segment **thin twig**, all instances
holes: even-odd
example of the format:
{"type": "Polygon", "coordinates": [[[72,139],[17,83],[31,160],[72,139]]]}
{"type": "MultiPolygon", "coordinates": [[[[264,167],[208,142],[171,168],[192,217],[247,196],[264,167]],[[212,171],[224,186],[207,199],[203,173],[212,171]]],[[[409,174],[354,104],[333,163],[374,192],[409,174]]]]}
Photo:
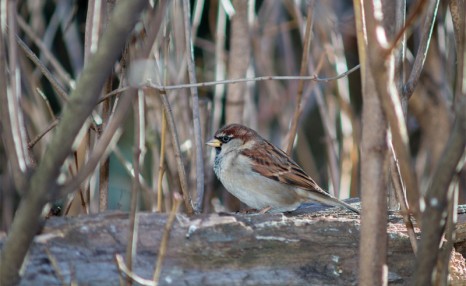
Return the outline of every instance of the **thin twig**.
{"type": "MultiPolygon", "coordinates": [[[[108,206],[108,195],[109,183],[110,161],[107,157],[100,166],[99,173],[99,187],[98,185],[99,191],[99,212],[106,211],[108,206]]],[[[111,113],[111,99],[107,99],[103,104],[101,112],[102,122],[99,129],[97,133],[99,139],[103,130],[105,130],[108,124],[111,113]]],[[[113,73],[107,80],[104,90],[107,94],[112,88],[113,79],[113,73]]]]}
{"type": "Polygon", "coordinates": [[[65,285],[66,284],[62,274],[60,270],[59,264],[55,257],[48,248],[45,248],[45,251],[47,255],[47,257],[50,262],[58,280],[60,281],[61,285],[65,285]]]}
{"type": "Polygon", "coordinates": [[[102,1],[90,0],[88,6],[86,17],[85,33],[84,46],[84,58],[85,64],[95,52],[97,48],[98,44],[100,40],[100,33],[99,33],[101,25],[101,21],[102,1]]]}
{"type": "Polygon", "coordinates": [[[466,72],[466,68],[464,48],[465,47],[466,35],[465,31],[466,27],[466,2],[461,0],[457,0],[455,1],[449,1],[449,6],[455,34],[456,52],[456,65],[457,69],[456,76],[456,80],[455,93],[453,99],[453,104],[455,104],[458,98],[465,94],[466,94],[466,85],[463,79],[466,72]]]}
{"type": "MultiPolygon", "coordinates": [[[[18,19],[18,25],[25,33],[34,43],[38,47],[45,59],[49,61],[51,65],[55,70],[60,78],[67,84],[69,88],[74,88],[75,82],[62,66],[50,50],[45,45],[42,40],[37,37],[35,33],[24,20],[22,17],[18,16],[17,21],[18,19]]],[[[43,68],[40,65],[37,66],[41,69],[43,68]]],[[[42,63],[39,59],[37,60],[42,63]]]]}
{"type": "MultiPolygon", "coordinates": [[[[165,166],[164,168],[165,160],[165,150],[167,126],[166,113],[162,110],[162,129],[161,134],[160,153],[159,170],[157,186],[157,211],[160,212],[162,211],[163,190],[162,187],[163,178],[165,171],[165,166]]],[[[166,84],[168,81],[168,57],[166,56],[164,58],[164,83],[166,84]]],[[[169,45],[169,37],[165,36],[164,49],[164,55],[168,55],[169,45]]]]}
{"type": "Polygon", "coordinates": [[[136,282],[141,285],[148,286],[154,286],[154,284],[152,280],[142,278],[135,273],[129,269],[127,267],[125,262],[123,258],[120,254],[116,254],[115,256],[116,264],[121,276],[121,272],[122,272],[133,281],[136,282]]]}
{"type": "Polygon", "coordinates": [[[166,255],[168,242],[170,237],[170,233],[180,205],[182,201],[178,193],[174,193],[174,202],[173,206],[166,223],[163,234],[158,254],[158,256],[153,278],[154,285],[159,285],[160,276],[162,269],[163,261],[166,255]]]}
{"type": "MultiPolygon", "coordinates": [[[[43,73],[44,75],[49,81],[54,89],[63,101],[66,103],[68,102],[68,95],[64,89],[59,84],[55,79],[48,69],[45,67],[37,57],[22,40],[18,37],[16,37],[16,39],[19,45],[24,51],[28,57],[30,59],[36,64],[43,73]]],[[[92,121],[91,123],[94,129],[97,129],[96,120],[95,122],[94,115],[91,115],[92,121]]]]}
{"type": "Polygon", "coordinates": [[[30,49],[22,40],[22,39],[17,36],[16,35],[16,40],[18,44],[23,50],[28,58],[37,66],[45,77],[50,83],[53,88],[64,102],[68,102],[68,94],[52,74],[47,68],[40,60],[30,49]]]}
{"type": "Polygon", "coordinates": [[[8,23],[8,49],[10,83],[9,87],[11,92],[7,92],[7,96],[9,99],[9,109],[11,121],[11,127],[14,143],[15,141],[15,151],[20,166],[23,172],[26,172],[26,168],[30,168],[30,160],[27,147],[27,142],[24,123],[23,112],[20,107],[20,100],[23,95],[22,91],[21,76],[18,53],[17,46],[14,40],[17,29],[16,18],[17,20],[17,14],[16,7],[17,3],[15,1],[7,3],[8,15],[7,19],[8,23]]]}
{"type": "MultiPolygon", "coordinates": [[[[222,5],[218,5],[217,21],[215,37],[215,80],[217,81],[224,80],[225,78],[226,65],[225,60],[225,46],[226,14],[224,9],[222,5]]],[[[225,95],[225,87],[223,84],[215,85],[214,91],[213,116],[212,130],[216,130],[220,128],[220,123],[222,111],[222,100],[225,95]]]]}
{"type": "Polygon", "coordinates": [[[165,171],[164,163],[165,159],[165,151],[166,137],[166,133],[167,125],[165,112],[162,112],[162,124],[160,154],[159,171],[157,185],[157,212],[162,212],[162,207],[163,193],[162,184],[163,178],[165,171]]]}
{"type": "MultiPolygon", "coordinates": [[[[335,124],[329,114],[329,106],[324,99],[323,91],[317,87],[314,91],[319,113],[322,119],[322,125],[324,130],[325,136],[325,145],[329,171],[330,177],[332,184],[332,188],[328,189],[329,193],[333,195],[338,197],[340,188],[339,183],[340,173],[338,159],[338,151],[339,147],[336,141],[336,136],[337,138],[335,127],[334,129],[335,124]]],[[[320,61],[317,66],[316,70],[320,70],[324,61],[325,57],[321,57],[320,61]]]]}
{"type": "Polygon", "coordinates": [[[201,22],[204,9],[205,0],[196,0],[195,3],[193,11],[192,23],[191,28],[191,33],[193,41],[195,40],[197,34],[198,28],[201,22]]]}
{"type": "MultiPolygon", "coordinates": [[[[88,1],[84,38],[84,66],[88,63],[91,56],[96,52],[100,37],[101,17],[101,8],[104,2],[95,0],[88,1]],[[90,46],[95,48],[90,52],[90,46]],[[95,20],[99,18],[99,22],[95,20]]],[[[76,163],[76,170],[79,171],[86,162],[87,156],[91,151],[91,147],[95,138],[94,134],[90,132],[86,132],[85,136],[75,142],[76,146],[77,146],[75,154],[77,158],[76,163]]],[[[89,206],[91,202],[90,190],[91,186],[90,178],[86,178],[81,185],[86,191],[87,198],[89,201],[89,206]]],[[[96,114],[95,110],[92,114],[96,114]]],[[[110,74],[113,72],[113,69],[110,74]]]]}
{"type": "MultiPolygon", "coordinates": [[[[122,152],[118,146],[114,146],[113,151],[113,153],[121,164],[128,175],[134,180],[135,176],[135,171],[131,164],[124,156],[122,152]]],[[[143,190],[148,193],[150,192],[150,188],[142,174],[139,173],[139,178],[140,184],[143,190]]]]}
{"type": "Polygon", "coordinates": [[[429,47],[430,42],[434,25],[435,25],[435,19],[437,15],[438,7],[441,0],[436,0],[431,2],[430,0],[427,8],[425,20],[424,25],[421,30],[421,38],[415,60],[410,74],[408,80],[405,85],[403,89],[403,96],[409,99],[413,93],[418,82],[422,71],[429,47]]]}
{"type": "Polygon", "coordinates": [[[31,140],[28,143],[28,147],[29,149],[33,148],[36,143],[41,139],[51,130],[56,127],[59,121],[59,119],[56,119],[46,127],[45,130],[44,130],[31,140]]]}
{"type": "Polygon", "coordinates": [[[414,24],[415,20],[419,18],[423,9],[425,5],[428,1],[426,0],[419,0],[412,10],[409,15],[404,26],[403,27],[396,35],[390,46],[386,51],[385,55],[383,56],[386,58],[389,56],[399,43],[405,36],[405,34],[410,27],[414,24]]]}
{"type": "MultiPolygon", "coordinates": [[[[336,124],[341,131],[341,138],[338,143],[334,142],[335,146],[342,144],[337,148],[338,152],[339,180],[339,189],[335,190],[339,198],[344,198],[351,197],[358,188],[356,187],[357,181],[357,176],[352,176],[358,168],[358,152],[354,152],[356,148],[356,141],[360,138],[358,129],[360,121],[355,119],[355,115],[352,106],[352,101],[350,98],[350,87],[348,78],[343,78],[334,83],[337,90],[336,102],[338,107],[337,111],[340,115],[336,124]]],[[[329,47],[332,47],[330,51],[326,53],[328,59],[330,63],[334,63],[336,72],[339,73],[347,69],[347,61],[344,50],[343,37],[341,33],[333,33],[334,35],[330,37],[329,47]]],[[[331,90],[331,84],[327,87],[331,90]]]]}
{"type": "Polygon", "coordinates": [[[359,69],[361,65],[356,65],[356,66],[347,71],[343,73],[333,77],[329,77],[321,78],[316,75],[306,76],[265,76],[250,78],[234,79],[214,81],[196,83],[194,84],[163,85],[158,84],[149,82],[148,83],[132,87],[133,86],[128,86],[117,89],[109,93],[98,101],[101,102],[108,98],[127,90],[133,88],[143,88],[148,87],[153,88],[160,91],[165,91],[181,89],[189,88],[194,87],[204,87],[213,86],[221,84],[233,84],[245,82],[261,81],[274,80],[310,80],[318,82],[328,82],[342,78],[346,76],[359,69]]]}
{"type": "Polygon", "coordinates": [[[448,280],[450,272],[450,260],[453,248],[455,243],[456,233],[457,216],[458,198],[458,191],[459,187],[457,178],[454,178],[452,182],[449,187],[448,194],[448,205],[447,209],[448,213],[447,222],[445,229],[445,239],[441,248],[439,252],[439,256],[436,267],[436,279],[435,285],[445,286],[449,285],[448,280]]]}
{"type": "Polygon", "coordinates": [[[50,102],[45,94],[38,88],[36,88],[37,93],[38,93],[46,105],[47,109],[47,110],[54,121],[56,118],[56,117],[51,106],[50,102]]]}
{"type": "Polygon", "coordinates": [[[136,90],[129,90],[127,95],[122,96],[106,128],[103,132],[88,158],[86,165],[81,168],[76,175],[62,186],[58,196],[64,196],[76,190],[80,185],[94,170],[100,161],[105,158],[105,157],[115,144],[121,133],[119,130],[121,123],[124,118],[131,103],[132,93],[136,90]]]}
{"type": "MultiPolygon", "coordinates": [[[[27,183],[27,179],[25,175],[30,167],[30,163],[24,127],[23,111],[20,108],[20,100],[22,96],[21,89],[21,75],[17,60],[17,48],[14,41],[11,41],[15,34],[16,2],[7,2],[1,9],[2,19],[0,25],[0,46],[0,65],[2,69],[0,76],[0,86],[1,114],[2,116],[1,121],[6,152],[6,156],[11,167],[13,181],[17,190],[23,192],[27,183]],[[9,24],[5,23],[3,18],[6,18],[9,24]],[[9,49],[7,54],[6,50],[7,45],[9,49]],[[8,83],[8,74],[11,80],[8,83]],[[9,67],[9,73],[6,72],[9,67]]],[[[1,272],[0,274],[0,282],[1,280],[1,272]]]]}
{"type": "MultiPolygon", "coordinates": [[[[139,178],[140,172],[139,172],[141,160],[141,146],[140,133],[144,131],[141,122],[141,117],[143,114],[141,110],[141,106],[139,103],[143,98],[141,94],[138,94],[137,98],[133,102],[135,118],[134,120],[135,124],[135,130],[134,141],[135,148],[133,156],[133,166],[134,174],[133,185],[131,195],[130,216],[128,238],[128,242],[126,250],[126,263],[129,270],[132,270],[132,265],[136,254],[136,250],[138,237],[138,223],[137,212],[139,197],[140,182],[139,178]]],[[[132,281],[128,276],[127,283],[128,285],[132,285],[132,281]]]]}
{"type": "MultiPolygon", "coordinates": [[[[304,76],[308,68],[308,64],[309,48],[311,40],[311,34],[313,23],[313,11],[315,1],[311,1],[308,5],[307,17],[305,35],[303,40],[304,44],[302,55],[301,67],[300,72],[300,76],[304,76]]],[[[291,126],[288,136],[288,145],[286,149],[286,153],[290,156],[292,149],[298,126],[299,119],[301,114],[301,104],[304,85],[304,80],[298,80],[298,86],[296,103],[294,115],[292,119],[291,126]]]]}
{"type": "Polygon", "coordinates": [[[178,134],[176,126],[169,101],[167,95],[163,92],[161,92],[160,95],[166,116],[168,125],[170,129],[171,136],[173,147],[174,154],[176,162],[180,183],[181,188],[186,209],[188,215],[192,215],[194,212],[193,208],[190,194],[188,188],[186,171],[184,165],[181,153],[178,134]]]}
{"type": "Polygon", "coordinates": [[[397,200],[400,204],[401,212],[408,234],[414,254],[416,255],[417,251],[417,242],[416,235],[409,211],[408,203],[406,197],[405,187],[404,187],[398,162],[393,145],[389,142],[391,152],[390,167],[391,178],[393,183],[397,200]]]}
{"type": "MultiPolygon", "coordinates": [[[[199,99],[197,90],[194,86],[190,88],[190,90],[192,97],[193,126],[194,132],[196,168],[196,192],[197,198],[194,206],[195,212],[199,213],[202,212],[202,205],[204,193],[204,169],[202,141],[199,108],[199,99]]],[[[193,50],[191,37],[190,14],[190,7],[189,0],[183,0],[184,21],[185,31],[186,56],[188,68],[189,80],[191,84],[195,84],[196,81],[193,50]]]]}
{"type": "MultiPolygon", "coordinates": [[[[264,76],[251,78],[235,79],[216,81],[196,83],[197,84],[184,84],[165,86],[160,85],[152,83],[149,83],[147,86],[163,91],[186,88],[195,87],[202,87],[213,86],[219,84],[234,84],[238,83],[255,81],[278,80],[311,80],[319,82],[327,82],[340,79],[359,69],[361,65],[357,65],[351,69],[339,75],[332,77],[321,78],[316,75],[308,76],[264,76]]],[[[145,87],[143,85],[139,87],[145,87]]]]}
{"type": "MultiPolygon", "coordinates": [[[[88,190],[90,183],[89,185],[89,180],[83,180],[85,184],[85,186],[80,186],[79,190],[78,191],[80,203],[81,203],[82,211],[85,215],[89,213],[88,207],[87,209],[86,199],[89,199],[90,199],[90,196],[86,196],[86,198],[85,197],[83,193],[83,188],[86,192],[88,190]]],[[[80,162],[83,163],[85,162],[79,160],[79,150],[75,152],[74,152],[73,156],[74,160],[74,163],[76,170],[79,170],[81,166],[80,162]]],[[[88,134],[83,141],[83,144],[86,144],[88,140],[88,134]]],[[[70,207],[73,203],[73,200],[70,201],[70,207]]],[[[85,152],[81,151],[81,157],[85,152]]],[[[79,210],[78,213],[82,213],[79,210]]],[[[72,173],[74,172],[69,172],[72,173]]]]}

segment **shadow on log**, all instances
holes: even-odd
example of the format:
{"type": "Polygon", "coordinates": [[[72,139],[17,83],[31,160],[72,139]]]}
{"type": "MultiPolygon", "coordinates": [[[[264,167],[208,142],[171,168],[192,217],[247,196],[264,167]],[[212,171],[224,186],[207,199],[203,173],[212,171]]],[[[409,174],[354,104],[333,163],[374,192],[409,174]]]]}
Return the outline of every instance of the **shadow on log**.
{"type": "MultiPolygon", "coordinates": [[[[290,214],[218,214],[202,215],[189,218],[179,213],[173,227],[159,285],[357,285],[358,248],[360,223],[359,216],[342,209],[332,208],[316,212],[316,205],[309,205],[290,214]]],[[[128,213],[106,213],[97,215],[72,218],[55,218],[48,220],[42,234],[37,236],[29,254],[28,263],[20,285],[52,285],[69,284],[74,281],[81,285],[119,285],[119,273],[116,266],[115,254],[125,254],[128,232],[128,213]]],[[[396,215],[390,215],[388,230],[389,241],[388,266],[389,285],[407,285],[413,272],[415,260],[401,217],[396,215]]],[[[148,279],[152,277],[162,235],[167,218],[167,214],[140,213],[137,254],[133,268],[137,274],[148,279]]],[[[454,252],[453,259],[460,277],[464,272],[464,258],[459,254],[454,252]]],[[[459,233],[457,247],[464,248],[465,234],[459,233]]],[[[464,221],[458,225],[464,228],[464,221]]]]}

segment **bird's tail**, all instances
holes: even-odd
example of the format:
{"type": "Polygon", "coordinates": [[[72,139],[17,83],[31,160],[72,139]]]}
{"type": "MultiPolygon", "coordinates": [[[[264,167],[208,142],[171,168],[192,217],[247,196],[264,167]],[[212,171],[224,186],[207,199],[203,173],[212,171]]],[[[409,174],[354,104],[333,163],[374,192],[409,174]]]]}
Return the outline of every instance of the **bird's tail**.
{"type": "Polygon", "coordinates": [[[335,206],[342,206],[358,214],[360,214],[360,211],[354,207],[345,202],[342,201],[336,198],[331,198],[334,199],[336,203],[335,206]]]}
{"type": "Polygon", "coordinates": [[[360,215],[360,211],[354,207],[338,199],[326,192],[322,190],[319,190],[322,192],[307,192],[307,197],[314,201],[316,201],[323,204],[331,206],[337,206],[344,207],[360,215]]]}

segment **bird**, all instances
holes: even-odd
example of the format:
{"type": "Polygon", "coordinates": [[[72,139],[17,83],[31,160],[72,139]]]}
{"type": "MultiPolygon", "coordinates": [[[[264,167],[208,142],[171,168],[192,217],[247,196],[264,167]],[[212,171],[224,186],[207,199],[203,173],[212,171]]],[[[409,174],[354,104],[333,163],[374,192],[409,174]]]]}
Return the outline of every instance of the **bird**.
{"type": "Polygon", "coordinates": [[[341,206],[359,214],[359,210],[324,191],[313,179],[304,172],[302,168],[289,157],[286,153],[269,142],[252,129],[240,124],[229,124],[217,130],[212,139],[205,144],[214,148],[216,153],[213,166],[214,172],[227,191],[251,208],[256,209],[263,213],[279,213],[295,211],[303,202],[315,201],[330,206],[341,206]]]}

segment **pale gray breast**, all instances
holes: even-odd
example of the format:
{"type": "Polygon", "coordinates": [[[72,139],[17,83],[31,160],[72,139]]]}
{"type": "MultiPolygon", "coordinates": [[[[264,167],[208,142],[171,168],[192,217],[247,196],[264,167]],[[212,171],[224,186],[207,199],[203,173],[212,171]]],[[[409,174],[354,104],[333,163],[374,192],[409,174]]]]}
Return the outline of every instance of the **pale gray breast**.
{"type": "Polygon", "coordinates": [[[229,152],[225,154],[219,154],[216,159],[216,167],[214,167],[217,176],[227,190],[250,207],[260,209],[267,207],[271,207],[282,211],[293,210],[300,204],[295,192],[288,186],[276,181],[266,178],[255,172],[251,168],[251,160],[244,156],[242,156],[235,152],[229,152]]]}

